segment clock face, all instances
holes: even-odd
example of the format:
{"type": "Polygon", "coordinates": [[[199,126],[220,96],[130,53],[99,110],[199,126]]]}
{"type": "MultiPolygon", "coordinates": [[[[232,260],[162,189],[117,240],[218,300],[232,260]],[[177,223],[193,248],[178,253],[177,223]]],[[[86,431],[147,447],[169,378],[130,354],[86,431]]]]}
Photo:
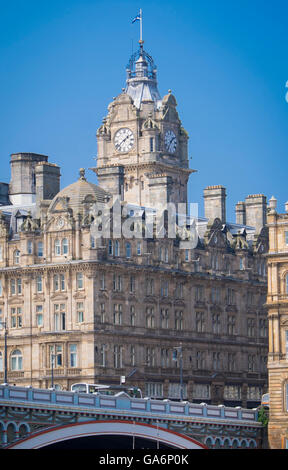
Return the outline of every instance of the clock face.
{"type": "Polygon", "coordinates": [[[114,139],[114,143],[116,150],[120,151],[121,152],[128,152],[134,145],[134,137],[133,133],[130,129],[126,128],[120,128],[116,133],[114,139]]]}
{"type": "Polygon", "coordinates": [[[64,220],[61,216],[59,219],[58,217],[56,224],[58,229],[59,229],[63,228],[64,224],[64,220]]]}
{"type": "Polygon", "coordinates": [[[165,134],[164,140],[165,142],[165,147],[168,152],[173,153],[175,152],[177,145],[177,141],[175,133],[171,130],[167,130],[165,134]]]}

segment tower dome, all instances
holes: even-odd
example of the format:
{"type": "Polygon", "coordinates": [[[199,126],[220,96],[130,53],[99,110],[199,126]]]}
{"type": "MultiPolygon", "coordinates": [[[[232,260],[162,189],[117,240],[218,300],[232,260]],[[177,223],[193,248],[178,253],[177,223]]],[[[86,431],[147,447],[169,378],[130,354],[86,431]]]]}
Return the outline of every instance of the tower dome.
{"type": "Polygon", "coordinates": [[[106,191],[97,185],[87,181],[85,177],[85,169],[79,169],[80,176],[78,180],[61,190],[53,199],[48,209],[48,214],[59,210],[63,210],[64,206],[68,210],[72,210],[75,217],[78,214],[84,215],[87,208],[87,204],[92,204],[97,202],[104,203],[110,199],[111,195],[106,191]]]}

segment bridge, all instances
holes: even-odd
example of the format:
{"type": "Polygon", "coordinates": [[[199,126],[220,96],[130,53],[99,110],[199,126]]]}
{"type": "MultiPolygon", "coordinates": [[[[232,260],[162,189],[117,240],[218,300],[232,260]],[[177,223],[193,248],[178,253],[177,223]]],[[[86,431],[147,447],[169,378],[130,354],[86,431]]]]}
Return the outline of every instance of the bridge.
{"type": "Polygon", "coordinates": [[[132,398],[123,392],[115,396],[107,396],[99,394],[86,394],[46,389],[5,385],[0,385],[0,448],[5,449],[38,449],[42,448],[65,449],[73,448],[124,449],[150,448],[159,449],[196,449],[219,448],[236,449],[243,448],[256,449],[262,447],[263,426],[257,421],[258,415],[257,410],[202,404],[145,398],[132,398]]]}

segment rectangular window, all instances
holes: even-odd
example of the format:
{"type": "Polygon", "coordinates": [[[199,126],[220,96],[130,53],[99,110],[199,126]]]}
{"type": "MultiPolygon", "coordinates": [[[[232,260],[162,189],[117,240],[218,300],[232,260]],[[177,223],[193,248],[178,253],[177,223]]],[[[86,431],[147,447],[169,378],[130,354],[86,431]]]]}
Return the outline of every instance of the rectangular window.
{"type": "Polygon", "coordinates": [[[37,253],[38,257],[43,257],[43,242],[41,241],[39,242],[38,243],[38,251],[37,253]]]}
{"type": "Polygon", "coordinates": [[[203,286],[196,286],[195,289],[195,301],[201,301],[201,303],[204,299],[204,290],[203,286]]]}
{"type": "Polygon", "coordinates": [[[77,322],[79,323],[83,323],[84,321],[84,303],[82,302],[77,302],[77,322]]]}
{"type": "Polygon", "coordinates": [[[141,242],[138,241],[137,244],[137,255],[141,255],[141,242]]]}
{"type": "Polygon", "coordinates": [[[113,323],[116,325],[122,325],[122,304],[114,304],[113,317],[113,323]]]}
{"type": "Polygon", "coordinates": [[[54,327],[55,331],[59,331],[67,329],[66,328],[66,313],[65,304],[54,304],[54,327]]]}
{"type": "Polygon", "coordinates": [[[77,367],[77,345],[75,344],[70,344],[69,348],[70,356],[70,367],[77,367]]]}
{"type": "Polygon", "coordinates": [[[114,348],[114,367],[117,368],[121,368],[123,367],[122,360],[123,351],[123,347],[118,345],[115,345],[114,348]]]}
{"type": "Polygon", "coordinates": [[[29,255],[33,254],[33,242],[30,240],[28,240],[27,245],[27,252],[29,255]]]}
{"type": "Polygon", "coordinates": [[[146,327],[149,328],[153,328],[155,327],[155,323],[154,308],[152,307],[147,307],[146,310],[146,327]]]}
{"type": "Polygon", "coordinates": [[[168,297],[168,281],[162,281],[161,286],[161,296],[164,297],[168,297]]]}
{"type": "Polygon", "coordinates": [[[183,330],[183,311],[177,311],[179,310],[175,311],[175,330],[183,330]]]}
{"type": "Polygon", "coordinates": [[[54,291],[58,291],[59,289],[59,275],[57,274],[53,276],[53,283],[54,291]]]}
{"type": "Polygon", "coordinates": [[[163,398],[163,385],[162,383],[154,382],[150,382],[145,384],[145,395],[149,397],[158,398],[163,398]]]}
{"type": "Polygon", "coordinates": [[[170,353],[169,349],[161,349],[161,367],[169,367],[170,365],[170,353]]]}
{"type": "Polygon", "coordinates": [[[101,323],[105,323],[106,319],[105,303],[101,303],[100,306],[100,321],[101,323]]]}
{"type": "Polygon", "coordinates": [[[135,291],[135,278],[134,276],[130,276],[130,293],[136,292],[135,291]]]}
{"type": "Polygon", "coordinates": [[[13,307],[10,312],[11,314],[11,328],[21,328],[22,326],[22,308],[20,307],[13,307]]]}
{"type": "Polygon", "coordinates": [[[100,366],[105,367],[106,365],[106,354],[107,348],[106,344],[102,344],[100,350],[100,366]]]}
{"type": "Polygon", "coordinates": [[[288,231],[285,231],[285,244],[288,245],[288,231]]]}
{"type": "Polygon", "coordinates": [[[135,346],[131,345],[130,348],[130,364],[131,366],[135,366],[136,362],[135,357],[136,359],[135,350],[135,346]]]}
{"type": "Polygon", "coordinates": [[[206,368],[205,365],[206,358],[205,356],[205,352],[203,351],[197,351],[196,356],[196,366],[198,370],[202,370],[206,368]]]}
{"type": "MultiPolygon", "coordinates": [[[[168,396],[170,398],[174,398],[178,399],[181,398],[181,387],[180,383],[171,383],[171,382],[169,383],[168,396]]],[[[182,386],[183,398],[187,398],[187,388],[186,384],[183,384],[182,386]]]]}
{"type": "Polygon", "coordinates": [[[205,331],[205,316],[203,312],[196,312],[196,332],[201,333],[205,331]]]}
{"type": "Polygon", "coordinates": [[[39,328],[39,326],[43,326],[43,306],[41,305],[37,305],[36,308],[36,324],[39,328]]]}
{"type": "Polygon", "coordinates": [[[43,290],[43,280],[41,275],[40,275],[36,277],[36,288],[37,292],[42,292],[43,290]]]}
{"type": "Polygon", "coordinates": [[[17,278],[17,294],[20,295],[22,294],[22,282],[21,278],[17,278]]]}
{"type": "Polygon", "coordinates": [[[241,400],[241,391],[242,393],[241,386],[239,385],[225,385],[224,388],[224,398],[228,400],[241,400]]]}
{"type": "Polygon", "coordinates": [[[64,274],[60,274],[60,283],[61,291],[65,291],[65,276],[64,274]]]}
{"type": "Polygon", "coordinates": [[[130,324],[131,326],[135,326],[136,322],[135,306],[133,305],[131,305],[130,308],[130,324]]]}
{"type": "Polygon", "coordinates": [[[54,345],[49,347],[49,356],[50,368],[54,367],[61,367],[63,363],[63,352],[62,345],[54,345]]]}
{"type": "Polygon", "coordinates": [[[11,279],[10,282],[10,293],[11,295],[15,295],[16,293],[16,281],[15,279],[11,279]]]}
{"type": "Polygon", "coordinates": [[[255,335],[255,322],[254,318],[248,318],[247,321],[247,335],[250,337],[254,337],[255,335]]]}
{"type": "Polygon", "coordinates": [[[153,137],[150,137],[150,152],[153,152],[154,150],[154,141],[153,137]]]}
{"type": "Polygon", "coordinates": [[[161,328],[166,329],[170,328],[169,327],[169,310],[167,309],[161,309],[160,315],[161,321],[161,328]]]}
{"type": "Polygon", "coordinates": [[[146,350],[146,362],[147,366],[154,367],[155,365],[155,349],[150,347],[147,347],[146,350]]]}
{"type": "Polygon", "coordinates": [[[236,320],[234,315],[228,315],[227,322],[227,334],[230,335],[235,335],[236,333],[236,320]]]}
{"type": "Polygon", "coordinates": [[[122,291],[122,276],[120,275],[117,276],[114,272],[113,277],[113,291],[122,291]]]}
{"type": "Polygon", "coordinates": [[[196,384],[196,382],[193,386],[193,398],[198,399],[210,399],[210,385],[208,384],[196,384]]]}
{"type": "Polygon", "coordinates": [[[83,278],[83,273],[78,273],[76,274],[77,284],[77,289],[83,289],[84,285],[83,278]]]}
{"type": "Polygon", "coordinates": [[[3,294],[3,289],[2,280],[0,280],[0,296],[4,295],[3,294]]]}
{"type": "Polygon", "coordinates": [[[100,276],[100,290],[105,290],[105,273],[101,273],[100,276]]]}

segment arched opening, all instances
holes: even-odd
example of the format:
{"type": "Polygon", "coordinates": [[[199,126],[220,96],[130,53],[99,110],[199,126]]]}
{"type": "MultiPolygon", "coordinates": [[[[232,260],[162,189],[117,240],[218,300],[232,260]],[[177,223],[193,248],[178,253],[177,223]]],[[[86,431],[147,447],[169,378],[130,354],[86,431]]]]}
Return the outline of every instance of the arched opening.
{"type": "Polygon", "coordinates": [[[201,449],[206,448],[206,446],[185,435],[153,425],[149,425],[145,423],[137,423],[129,421],[107,420],[83,423],[76,423],[56,428],[48,429],[9,446],[9,448],[18,449],[34,449],[51,447],[56,448],[74,448],[80,443],[81,447],[85,443],[86,449],[93,444],[93,449],[97,443],[98,447],[95,448],[125,448],[129,449],[138,448],[149,448],[201,449]],[[119,447],[109,447],[113,445],[119,447]],[[81,444],[81,439],[84,439],[81,444]]]}

